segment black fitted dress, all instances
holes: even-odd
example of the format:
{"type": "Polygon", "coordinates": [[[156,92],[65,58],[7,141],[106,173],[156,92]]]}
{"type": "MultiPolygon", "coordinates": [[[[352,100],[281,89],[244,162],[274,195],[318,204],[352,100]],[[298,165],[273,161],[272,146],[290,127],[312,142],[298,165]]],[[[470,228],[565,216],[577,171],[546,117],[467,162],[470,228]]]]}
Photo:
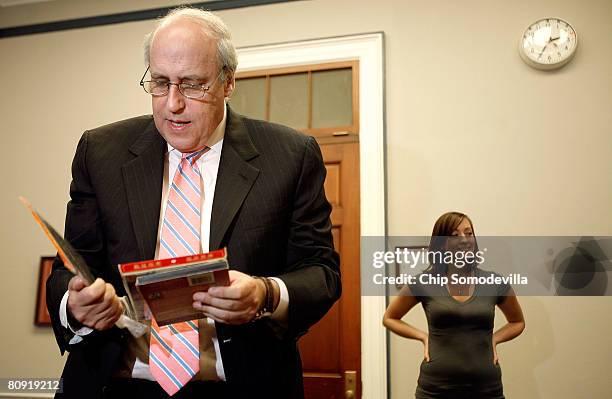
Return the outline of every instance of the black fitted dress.
{"type": "MultiPolygon", "coordinates": [[[[494,285],[476,285],[472,296],[465,302],[458,301],[451,297],[445,285],[424,285],[419,283],[410,286],[412,293],[422,304],[428,321],[430,361],[421,364],[416,395],[416,399],[446,398],[451,399],[504,399],[500,366],[493,363],[492,338],[494,323],[495,305],[501,303],[510,288],[508,284],[494,285]]],[[[475,276],[485,277],[495,273],[476,269],[475,276]]]]}

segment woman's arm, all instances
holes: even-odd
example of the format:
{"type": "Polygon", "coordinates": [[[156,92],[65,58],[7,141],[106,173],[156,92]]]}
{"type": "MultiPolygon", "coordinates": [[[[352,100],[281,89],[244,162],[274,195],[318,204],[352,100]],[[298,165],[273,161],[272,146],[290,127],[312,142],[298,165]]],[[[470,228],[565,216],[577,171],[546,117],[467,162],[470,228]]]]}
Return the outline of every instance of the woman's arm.
{"type": "Polygon", "coordinates": [[[424,357],[426,361],[429,361],[428,343],[428,334],[401,320],[401,318],[411,310],[414,306],[418,304],[418,300],[410,292],[407,288],[402,290],[399,296],[394,299],[389,306],[386,311],[383,318],[383,325],[391,331],[403,337],[420,341],[424,344],[424,357]]]}
{"type": "Polygon", "coordinates": [[[513,339],[522,333],[525,327],[525,322],[522,310],[516,296],[512,290],[498,306],[503,313],[507,320],[507,323],[495,332],[492,339],[493,345],[494,363],[498,364],[498,358],[496,348],[497,344],[508,341],[513,339]]]}

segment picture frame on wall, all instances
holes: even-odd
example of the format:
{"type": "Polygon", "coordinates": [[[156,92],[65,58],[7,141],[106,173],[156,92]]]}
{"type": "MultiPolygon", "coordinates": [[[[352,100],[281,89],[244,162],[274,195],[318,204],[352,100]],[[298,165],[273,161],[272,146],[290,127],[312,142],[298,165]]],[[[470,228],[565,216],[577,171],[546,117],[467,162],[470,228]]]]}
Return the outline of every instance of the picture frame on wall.
{"type": "Polygon", "coordinates": [[[46,302],[46,282],[51,272],[53,262],[56,257],[50,256],[42,256],[40,260],[37,295],[34,324],[38,326],[51,326],[51,320],[47,309],[46,302]]]}

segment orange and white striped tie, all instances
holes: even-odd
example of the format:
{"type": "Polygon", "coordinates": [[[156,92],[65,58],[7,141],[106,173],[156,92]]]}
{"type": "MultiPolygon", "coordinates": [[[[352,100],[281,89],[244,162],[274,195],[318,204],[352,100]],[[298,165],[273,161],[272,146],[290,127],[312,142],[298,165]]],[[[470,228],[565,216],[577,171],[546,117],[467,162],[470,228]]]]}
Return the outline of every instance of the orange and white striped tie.
{"type": "MultiPolygon", "coordinates": [[[[202,194],[202,179],[199,169],[196,164],[197,159],[210,148],[206,148],[200,151],[183,154],[169,191],[166,210],[164,216],[160,238],[159,255],[160,259],[200,253],[200,209],[202,194]]],[[[149,356],[150,371],[160,385],[169,395],[173,395],[181,389],[199,370],[199,341],[197,320],[187,321],[159,327],[153,318],[151,325],[151,334],[149,356]]]]}

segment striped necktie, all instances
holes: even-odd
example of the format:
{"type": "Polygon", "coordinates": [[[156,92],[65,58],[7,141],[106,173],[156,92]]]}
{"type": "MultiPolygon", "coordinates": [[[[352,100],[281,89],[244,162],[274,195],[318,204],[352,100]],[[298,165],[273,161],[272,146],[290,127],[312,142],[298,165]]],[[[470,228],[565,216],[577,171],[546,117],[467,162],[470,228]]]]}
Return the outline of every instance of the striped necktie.
{"type": "MultiPolygon", "coordinates": [[[[159,259],[183,256],[200,253],[201,202],[203,197],[202,188],[202,177],[196,162],[199,157],[210,148],[206,148],[196,152],[183,154],[170,188],[160,236],[159,259]]],[[[163,389],[170,395],[176,394],[199,370],[199,345],[197,320],[188,321],[159,327],[153,318],[151,325],[151,335],[149,357],[149,365],[152,374],[163,389]]]]}

